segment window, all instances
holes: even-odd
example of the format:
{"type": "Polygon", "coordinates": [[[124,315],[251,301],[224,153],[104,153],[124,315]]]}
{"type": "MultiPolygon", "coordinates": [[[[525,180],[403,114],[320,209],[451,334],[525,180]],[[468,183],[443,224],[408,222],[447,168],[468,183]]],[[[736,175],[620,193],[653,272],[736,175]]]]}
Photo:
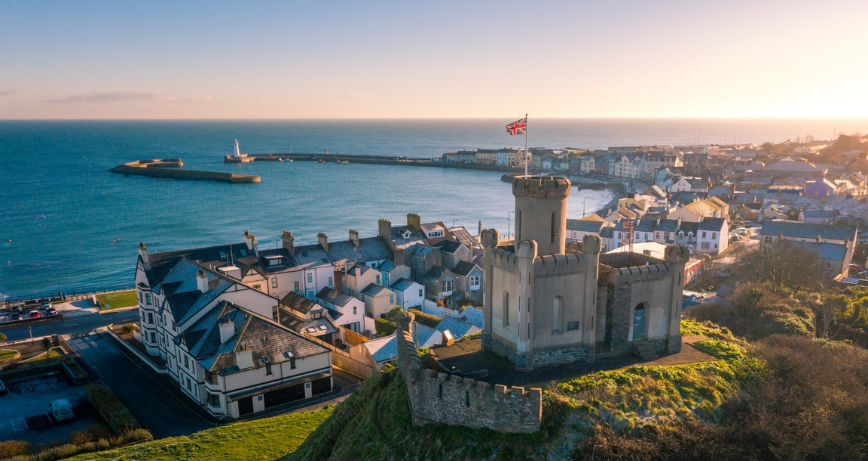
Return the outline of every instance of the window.
{"type": "Polygon", "coordinates": [[[423,289],[419,289],[419,297],[423,297],[424,295],[423,289]]]}
{"type": "Polygon", "coordinates": [[[153,313],[148,313],[148,323],[150,324],[154,324],[154,318],[153,313]]]}
{"type": "Polygon", "coordinates": [[[220,396],[217,394],[208,393],[208,404],[213,407],[220,407],[220,396]]]}
{"type": "Polygon", "coordinates": [[[390,295],[389,299],[389,303],[392,304],[394,304],[394,295],[390,295]]]}
{"type": "Polygon", "coordinates": [[[330,287],[334,287],[334,284],[333,277],[329,277],[328,280],[328,286],[330,287]]]}
{"type": "Polygon", "coordinates": [[[503,295],[503,315],[502,313],[503,321],[503,325],[509,327],[509,293],[505,291],[503,295]]]}
{"type": "Polygon", "coordinates": [[[185,368],[189,368],[189,361],[187,356],[185,354],[184,357],[184,366],[185,368]]]}
{"type": "Polygon", "coordinates": [[[376,275],[376,278],[375,283],[379,285],[381,284],[381,277],[380,275],[376,275]]]}
{"type": "Polygon", "coordinates": [[[192,391],[191,382],[189,378],[186,378],[186,386],[188,391],[192,391]]]}
{"type": "Polygon", "coordinates": [[[261,284],[253,284],[252,287],[253,289],[257,290],[261,290],[261,284]]]}
{"type": "Polygon", "coordinates": [[[471,275],[470,278],[470,283],[471,287],[478,287],[480,284],[480,276],[478,275],[471,275]]]}
{"type": "Polygon", "coordinates": [[[556,229],[557,221],[557,213],[553,212],[551,216],[551,241],[550,243],[554,244],[556,239],[557,239],[557,227],[556,229]]]}
{"type": "Polygon", "coordinates": [[[211,372],[210,375],[210,383],[213,384],[217,384],[218,382],[218,376],[219,376],[217,372],[211,372]]]}
{"type": "Polygon", "coordinates": [[[152,304],[152,300],[151,295],[150,293],[146,293],[145,296],[146,303],[147,305],[151,305],[152,304]]]}
{"type": "Polygon", "coordinates": [[[562,302],[562,297],[558,296],[553,299],[552,318],[552,330],[555,332],[560,332],[561,328],[562,302]]]}
{"type": "Polygon", "coordinates": [[[150,335],[150,342],[156,343],[156,336],[155,332],[151,332],[150,335]]]}
{"type": "Polygon", "coordinates": [[[294,281],[294,290],[292,291],[299,292],[300,290],[300,284],[297,280],[295,283],[294,281]]]}
{"type": "Polygon", "coordinates": [[[572,322],[568,322],[567,325],[567,330],[571,331],[574,330],[578,330],[579,328],[580,322],[578,321],[574,321],[572,322]]]}
{"type": "Polygon", "coordinates": [[[357,306],[353,306],[353,315],[357,315],[357,306]]]}
{"type": "Polygon", "coordinates": [[[271,375],[272,373],[272,368],[270,363],[266,363],[265,366],[266,371],[266,375],[271,375]]]}
{"type": "Polygon", "coordinates": [[[716,239],[717,238],[716,233],[717,232],[713,232],[712,235],[712,239],[716,239]]]}
{"type": "Polygon", "coordinates": [[[171,323],[172,327],[172,331],[177,330],[176,324],[174,320],[171,323]]]}
{"type": "Polygon", "coordinates": [[[313,278],[312,273],[308,273],[307,276],[307,282],[308,284],[312,284],[313,282],[313,278]]]}
{"type": "Polygon", "coordinates": [[[273,277],[271,281],[271,287],[273,288],[277,288],[278,286],[278,281],[276,277],[273,277]]]}
{"type": "Polygon", "coordinates": [[[296,361],[295,357],[290,357],[289,362],[290,360],[290,365],[291,369],[295,369],[296,367],[296,361]]]}
{"type": "Polygon", "coordinates": [[[444,280],[442,283],[442,290],[444,293],[448,293],[452,291],[452,280],[444,280]]]}

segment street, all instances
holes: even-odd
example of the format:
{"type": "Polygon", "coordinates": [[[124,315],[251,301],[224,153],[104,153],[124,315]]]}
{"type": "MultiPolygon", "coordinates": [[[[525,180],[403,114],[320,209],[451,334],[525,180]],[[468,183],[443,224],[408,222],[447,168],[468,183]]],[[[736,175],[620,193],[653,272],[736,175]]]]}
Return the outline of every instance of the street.
{"type": "Polygon", "coordinates": [[[74,334],[92,331],[99,327],[103,327],[109,324],[120,324],[138,320],[138,311],[136,309],[101,315],[94,312],[85,311],[79,312],[64,311],[64,318],[61,322],[47,323],[38,323],[31,326],[2,330],[0,332],[7,337],[7,341],[12,341],[30,338],[32,328],[32,338],[57,334],[61,335],[74,334]]]}

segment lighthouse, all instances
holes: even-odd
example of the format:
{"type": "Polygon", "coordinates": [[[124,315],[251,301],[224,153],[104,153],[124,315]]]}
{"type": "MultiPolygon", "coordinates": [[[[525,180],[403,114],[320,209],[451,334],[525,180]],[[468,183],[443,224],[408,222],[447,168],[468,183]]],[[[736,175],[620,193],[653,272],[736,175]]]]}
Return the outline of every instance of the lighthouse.
{"type": "Polygon", "coordinates": [[[241,157],[240,152],[239,144],[237,140],[238,139],[235,139],[234,144],[234,152],[233,156],[236,158],[240,158],[241,157]]]}
{"type": "Polygon", "coordinates": [[[241,155],[238,141],[235,138],[234,145],[234,152],[230,155],[224,155],[224,163],[247,163],[253,161],[255,157],[250,157],[249,155],[241,155]]]}

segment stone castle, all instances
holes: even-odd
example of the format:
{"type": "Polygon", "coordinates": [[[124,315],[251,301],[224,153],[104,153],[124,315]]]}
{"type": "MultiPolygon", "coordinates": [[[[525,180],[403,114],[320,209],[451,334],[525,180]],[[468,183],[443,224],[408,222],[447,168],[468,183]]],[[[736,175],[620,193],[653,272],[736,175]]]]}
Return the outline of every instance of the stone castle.
{"type": "Polygon", "coordinates": [[[498,231],[489,228],[482,233],[482,243],[485,249],[484,311],[483,349],[510,359],[518,371],[530,371],[537,367],[556,365],[581,360],[591,362],[600,357],[635,354],[645,359],[678,352],[681,348],[680,323],[684,268],[689,256],[687,249],[680,246],[668,247],[663,261],[633,254],[601,255],[601,239],[594,235],[585,236],[580,252],[567,250],[565,242],[567,201],[571,185],[569,179],[558,177],[517,178],[513,182],[516,230],[515,243],[501,244],[498,231]]]}
{"type": "Polygon", "coordinates": [[[539,430],[542,413],[542,390],[537,388],[526,390],[520,387],[507,387],[503,385],[496,385],[426,369],[422,366],[413,337],[413,314],[408,312],[396,315],[398,350],[397,366],[406,384],[413,424],[419,427],[431,423],[451,425],[460,425],[472,428],[488,428],[502,432],[521,433],[531,433],[539,430]]]}

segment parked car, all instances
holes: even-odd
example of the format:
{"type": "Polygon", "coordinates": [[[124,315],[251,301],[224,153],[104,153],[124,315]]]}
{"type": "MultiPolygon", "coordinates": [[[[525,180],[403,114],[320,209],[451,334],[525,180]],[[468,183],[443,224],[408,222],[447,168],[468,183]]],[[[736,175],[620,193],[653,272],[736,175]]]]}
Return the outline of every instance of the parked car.
{"type": "Polygon", "coordinates": [[[52,307],[52,305],[50,301],[48,301],[42,303],[40,308],[41,310],[45,310],[52,307]]]}
{"type": "Polygon", "coordinates": [[[14,312],[10,314],[9,319],[12,321],[21,319],[21,314],[17,312],[14,312]]]}
{"type": "Polygon", "coordinates": [[[858,264],[850,264],[849,267],[849,272],[854,272],[858,273],[863,271],[863,267],[858,264]]]}
{"type": "Polygon", "coordinates": [[[53,307],[49,307],[45,309],[45,315],[47,316],[56,315],[57,313],[56,309],[53,307]]]}
{"type": "Polygon", "coordinates": [[[60,399],[56,400],[49,404],[51,416],[54,421],[62,421],[72,419],[74,416],[70,402],[66,399],[60,399]]]}
{"type": "Polygon", "coordinates": [[[33,309],[35,310],[31,310],[28,315],[29,318],[38,318],[42,316],[39,310],[33,309]]]}
{"type": "Polygon", "coordinates": [[[1,379],[0,382],[0,393],[3,393],[7,391],[7,389],[3,381],[1,379]]]}

